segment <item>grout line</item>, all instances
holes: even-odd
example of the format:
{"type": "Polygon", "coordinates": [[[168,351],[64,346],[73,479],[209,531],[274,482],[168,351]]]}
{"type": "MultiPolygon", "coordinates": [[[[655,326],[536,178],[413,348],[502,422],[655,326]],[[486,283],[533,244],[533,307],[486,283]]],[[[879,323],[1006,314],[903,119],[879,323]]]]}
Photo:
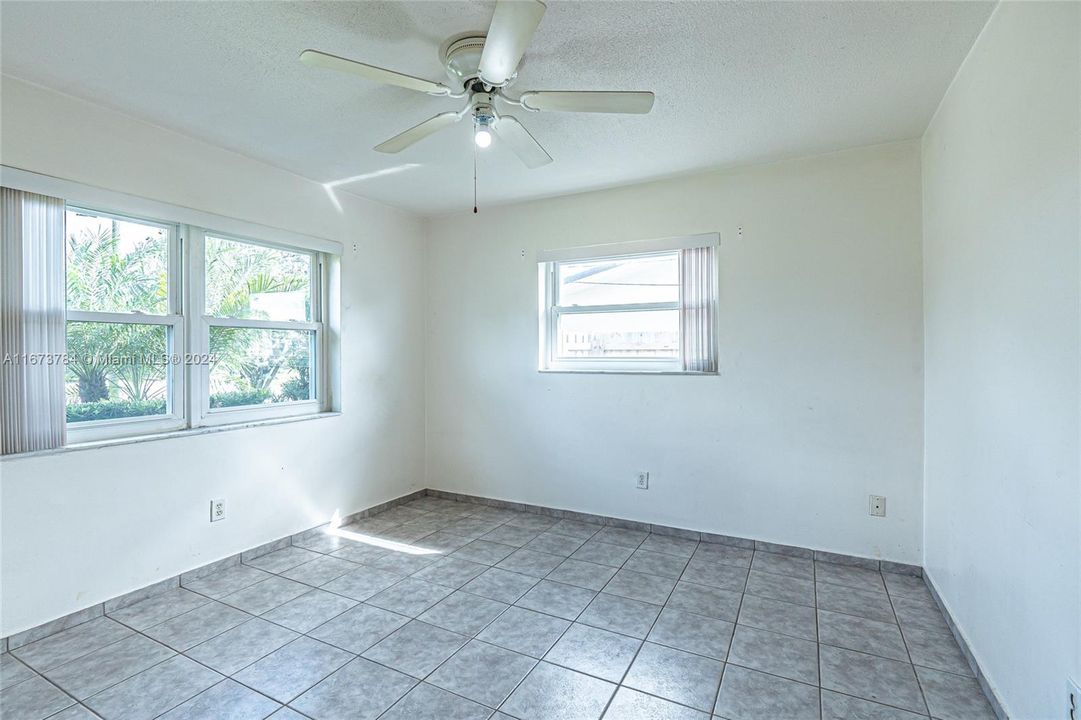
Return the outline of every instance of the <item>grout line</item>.
{"type": "Polygon", "coordinates": [[[818,582],[818,569],[817,564],[813,559],[811,565],[812,579],[815,589],[815,606],[814,610],[816,653],[816,672],[819,700],[820,706],[822,701],[822,670],[821,653],[822,641],[818,600],[817,592],[818,582]]]}
{"type": "Polygon", "coordinates": [[[913,675],[920,692],[921,699],[928,716],[930,715],[930,707],[919,676],[915,671],[915,664],[912,658],[909,646],[908,641],[900,627],[900,619],[897,614],[892,595],[889,592],[888,586],[886,586],[887,593],[887,597],[894,615],[899,634],[901,637],[910,666],[913,668],[913,675]]]}
{"type": "MultiPolygon", "coordinates": [[[[186,651],[182,652],[178,652],[174,657],[181,656],[188,660],[222,676],[222,680],[199,692],[185,699],[179,703],[167,709],[155,716],[157,718],[162,716],[197,697],[216,686],[227,680],[231,680],[235,683],[264,697],[279,705],[284,707],[287,703],[282,703],[256,688],[246,684],[235,678],[235,674],[240,672],[254,663],[249,664],[232,674],[227,674],[213,668],[200,661],[185,654],[186,651]]],[[[287,643],[259,658],[261,660],[280,649],[283,648],[299,639],[300,638],[295,638],[295,639],[287,643]]],[[[320,679],[320,682],[330,675],[327,675],[320,679]]],[[[344,667],[344,663],[343,665],[340,667],[344,667]]],[[[151,668],[147,668],[148,671],[151,668]]],[[[278,707],[275,712],[279,709],[278,707]]]]}
{"type": "MultiPolygon", "coordinates": [[[[648,639],[660,618],[672,595],[690,562],[689,558],[680,573],[680,576],[676,579],[668,593],[664,602],[660,607],[657,614],[635,652],[634,656],[631,660],[620,679],[616,687],[601,713],[601,719],[607,713],[615,696],[621,687],[628,687],[624,685],[626,678],[639,656],[648,639]]],[[[607,587],[615,578],[620,570],[624,569],[626,565],[645,541],[644,538],[636,547],[604,587],[607,587]]],[[[696,544],[694,552],[692,552],[692,559],[700,544],[700,541],[696,544]]],[[[712,716],[712,705],[708,713],[712,716]]],[[[646,539],[647,539],[651,533],[647,533],[646,539]]]]}
{"type": "MultiPolygon", "coordinates": [[[[543,578],[537,580],[537,582],[533,584],[529,590],[527,590],[521,595],[512,603],[502,603],[508,605],[500,613],[493,618],[487,623],[476,633],[469,637],[465,643],[463,643],[461,647],[445,659],[440,663],[430,672],[423,678],[419,682],[424,683],[441,668],[451,661],[454,658],[467,646],[474,641],[479,642],[486,645],[491,645],[502,650],[520,655],[534,661],[533,665],[530,669],[515,685],[515,686],[508,694],[499,704],[496,708],[491,708],[493,709],[493,713],[498,711],[498,707],[503,705],[514,693],[521,684],[533,671],[543,660],[543,656],[539,659],[533,657],[522,653],[518,653],[507,648],[503,648],[502,646],[496,645],[493,643],[488,643],[484,641],[479,639],[479,635],[483,632],[505,614],[513,607],[522,607],[515,604],[515,603],[527,594],[540,583],[543,578]]],[[[458,696],[487,708],[491,707],[486,705],[485,705],[469,698],[465,698],[465,697],[446,689],[434,684],[435,683],[430,683],[434,686],[456,695],[458,696]]],[[[552,648],[559,641],[566,632],[572,626],[574,621],[569,621],[568,626],[561,634],[560,632],[560,637],[552,644],[552,648]]],[[[403,698],[399,698],[397,701],[380,716],[381,717],[392,708],[403,698]]],[[[474,594],[460,588],[456,590],[470,595],[474,594]]],[[[489,532],[492,532],[499,527],[502,527],[508,523],[505,521],[496,528],[489,532]]],[[[532,579],[533,576],[525,575],[522,573],[516,573],[532,579]]],[[[543,531],[537,534],[539,535],[550,530],[551,529],[543,531]]],[[[494,565],[489,565],[489,569],[497,567],[494,565]]],[[[475,597],[482,597],[484,596],[475,595],[475,597]]],[[[565,621],[567,620],[564,618],[558,618],[565,621]]],[[[549,650],[550,652],[551,647],[545,653],[546,655],[549,650]]],[[[513,572],[515,571],[505,570],[508,572],[513,572]]],[[[489,598],[485,598],[483,599],[493,600],[489,598]]],[[[520,608],[523,609],[530,610],[527,608],[520,608]]],[[[502,558],[501,560],[497,562],[502,562],[502,558]]],[[[502,602],[500,601],[494,601],[497,602],[502,602]]],[[[402,696],[404,699],[405,695],[402,696]]]]}
{"type": "MultiPolygon", "coordinates": [[[[577,620],[577,618],[581,616],[589,606],[599,593],[599,591],[589,591],[594,592],[594,596],[586,606],[576,615],[574,619],[570,620],[557,616],[555,616],[545,612],[523,607],[516,604],[519,600],[535,588],[539,583],[547,578],[547,573],[546,576],[539,579],[537,581],[531,588],[521,595],[512,603],[508,604],[508,607],[503,610],[499,615],[494,618],[483,628],[470,639],[475,640],[482,643],[486,644],[490,644],[496,647],[509,652],[513,652],[517,654],[521,655],[535,661],[531,668],[522,678],[508,694],[500,703],[494,710],[498,712],[498,708],[503,706],[510,698],[514,693],[521,685],[532,673],[540,663],[545,661],[544,658],[573,626],[577,620]],[[486,629],[496,622],[497,620],[509,611],[513,607],[517,607],[520,609],[538,613],[539,614],[543,614],[552,617],[568,623],[567,627],[561,632],[559,636],[549,647],[541,658],[537,659],[523,653],[517,653],[517,652],[492,643],[488,643],[482,640],[480,640],[478,636],[486,629]]],[[[425,680],[437,671],[437,670],[448,662],[461,651],[461,648],[449,657],[427,676],[426,676],[425,680]]],[[[589,537],[581,541],[578,547],[575,552],[583,546],[587,542],[593,538],[596,534],[600,532],[600,528],[589,537]]],[[[555,523],[546,530],[538,534],[544,534],[544,532],[550,532],[552,527],[559,523],[555,523]]],[[[573,586],[566,583],[558,583],[558,581],[551,580],[550,582],[566,585],[577,588],[577,586],[573,586]]],[[[463,590],[462,592],[466,592],[468,594],[472,594],[467,591],[463,590]]],[[[580,539],[575,537],[571,539],[575,539],[576,541],[580,539]]],[[[528,577],[532,578],[533,576],[524,575],[528,577]]],[[[505,570],[508,572],[513,572],[515,571],[505,570]]],[[[554,572],[554,569],[548,573],[554,572]]],[[[554,665],[556,663],[548,663],[554,665]]],[[[570,536],[563,536],[566,537],[572,537],[570,536]]],[[[540,551],[533,551],[536,552],[542,552],[540,551]]],[[[559,534],[558,532],[553,534],[559,534]]],[[[495,567],[494,565],[489,567],[495,567]]],[[[519,574],[525,574],[521,573],[516,573],[519,574]]],[[[465,646],[463,644],[463,649],[465,646]]]]}
{"type": "MultiPolygon", "coordinates": [[[[28,665],[27,666],[34,674],[34,675],[10,686],[12,688],[34,679],[39,678],[51,685],[64,695],[72,700],[74,705],[80,705],[83,703],[73,695],[65,690],[49,678],[43,674],[38,672],[28,665]]],[[[69,705],[46,717],[52,717],[73,707],[69,705]]]]}
{"type": "MultiPolygon", "coordinates": [[[[328,677],[355,660],[362,657],[362,655],[325,641],[311,636],[306,633],[299,633],[296,631],[274,622],[271,620],[267,620],[261,616],[256,615],[252,615],[250,619],[243,622],[207,639],[188,649],[183,651],[177,651],[177,655],[182,655],[186,658],[223,676],[228,679],[230,679],[246,688],[258,693],[283,706],[295,710],[289,703],[290,703],[320,683],[328,677]],[[303,691],[289,700],[288,702],[282,703],[259,690],[242,682],[234,677],[239,673],[273,654],[278,651],[300,640],[302,638],[306,638],[310,640],[324,644],[353,656],[352,658],[336,668],[326,675],[322,677],[316,682],[308,687],[303,691]],[[209,666],[195,658],[190,657],[186,653],[190,650],[218,637],[250,621],[252,619],[261,619],[267,622],[283,628],[297,634],[297,637],[282,645],[270,651],[237,670],[231,674],[226,674],[209,666]]],[[[357,604],[334,616],[326,620],[317,627],[319,627],[331,621],[362,604],[364,604],[364,601],[355,601],[357,604]]],[[[396,672],[405,675],[400,671],[373,660],[369,660],[368,658],[364,658],[364,659],[396,672]]],[[[393,631],[379,640],[376,644],[395,632],[402,627],[405,627],[403,625],[393,631]]],[[[192,698],[189,698],[183,702],[186,702],[192,698]]],[[[408,619],[412,621],[413,617],[408,619]]],[[[215,601],[212,597],[210,600],[215,601]]],[[[381,610],[383,608],[375,608],[381,610]]],[[[199,693],[193,697],[197,697],[199,693]]],[[[375,607],[374,605],[369,607],[375,607]]],[[[384,612],[390,612],[389,610],[384,612]]],[[[306,714],[305,717],[309,717],[306,714]]],[[[298,712],[299,714],[303,714],[298,712]]]]}
{"type": "MultiPolygon", "coordinates": [[[[544,652],[540,659],[537,660],[537,661],[527,674],[518,682],[512,690],[507,696],[499,705],[496,709],[497,713],[514,694],[517,690],[542,662],[545,662],[545,658],[551,651],[563,638],[567,634],[577,621],[577,620],[586,610],[591,605],[593,601],[600,593],[600,591],[590,591],[595,593],[588,603],[576,614],[574,618],[569,620],[561,617],[552,615],[543,611],[537,610],[530,608],[525,608],[522,606],[517,606],[516,603],[540,584],[540,582],[546,579],[547,575],[543,578],[530,589],[516,600],[514,604],[510,605],[513,607],[520,607],[523,609],[542,614],[547,615],[551,617],[555,617],[568,623],[566,628],[562,631],[556,639],[544,652]]],[[[587,538],[581,540],[577,537],[571,538],[580,542],[578,546],[571,554],[581,548],[587,542],[593,539],[603,530],[603,525],[591,535],[587,538]]],[[[564,583],[560,583],[567,585],[571,587],[578,587],[564,583]]],[[[553,580],[548,582],[558,582],[553,580]]],[[[548,573],[550,575],[554,570],[548,573]]],[[[554,665],[556,663],[548,663],[554,665]]],[[[572,537],[570,536],[564,536],[567,537],[572,537]]],[[[613,572],[613,577],[615,575],[613,572]]],[[[622,568],[622,565],[619,567],[622,568]]],[[[606,711],[607,704],[605,709],[606,711]]],[[[603,717],[603,710],[602,715],[603,717]]]]}
{"type": "MultiPolygon", "coordinates": [[[[305,692],[324,680],[332,674],[340,669],[357,658],[361,657],[361,654],[355,653],[350,650],[343,648],[313,637],[308,634],[310,631],[302,633],[297,633],[298,637],[279,647],[272,650],[248,664],[239,669],[234,673],[225,677],[227,677],[250,689],[256,692],[260,692],[260,694],[264,694],[259,691],[246,685],[235,679],[235,675],[240,672],[247,668],[264,659],[275,652],[295,642],[301,638],[299,637],[306,637],[311,640],[325,644],[353,655],[352,659],[340,666],[330,673],[319,680],[319,681],[312,685],[303,692],[305,692]]],[[[265,621],[283,628],[292,632],[296,633],[296,631],[283,625],[278,624],[271,620],[268,620],[260,615],[255,615],[246,611],[242,610],[239,608],[234,608],[251,616],[251,618],[239,624],[221,632],[207,639],[202,641],[196,645],[183,651],[177,651],[177,653],[183,655],[187,658],[209,669],[214,670],[214,672],[218,672],[219,674],[223,674],[223,673],[203,664],[194,658],[190,658],[186,653],[190,650],[204,643],[214,639],[225,633],[230,631],[250,621],[250,619],[262,619],[265,621]]],[[[325,620],[319,625],[311,629],[313,630],[329,622],[330,622],[344,614],[354,609],[360,605],[366,603],[366,600],[359,601],[354,598],[336,593],[334,593],[331,591],[324,590],[324,592],[329,592],[352,601],[356,604],[337,614],[332,617],[325,620]]],[[[221,603],[221,600],[215,599],[198,592],[189,588],[185,588],[194,593],[208,598],[207,599],[212,602],[217,602],[221,603]]],[[[358,566],[358,568],[365,567],[371,569],[382,569],[380,568],[374,568],[371,566],[365,565],[361,563],[357,563],[353,561],[346,561],[352,563],[358,566]]],[[[404,627],[404,623],[403,625],[393,631],[386,636],[375,643],[376,644],[395,632],[402,627],[404,627]]],[[[391,587],[398,584],[403,580],[411,576],[408,575],[393,583],[395,584],[389,587],[391,587]]],[[[311,586],[309,585],[312,589],[321,591],[322,587],[316,586],[311,586]]],[[[376,664],[379,664],[384,667],[388,667],[388,669],[394,670],[394,668],[389,668],[389,666],[382,665],[382,664],[375,661],[369,660],[371,662],[376,662],[376,664]]],[[[327,553],[318,553],[326,557],[335,557],[327,553]]],[[[274,609],[291,601],[290,600],[267,611],[265,612],[269,612],[274,609]]],[[[406,624],[416,618],[410,618],[404,615],[400,615],[403,617],[409,618],[406,624]]],[[[261,583],[257,582],[245,587],[252,587],[256,585],[261,583]]],[[[285,577],[276,573],[270,573],[277,577],[285,577]]],[[[334,578],[326,582],[328,583],[338,578],[334,578]]],[[[377,592],[368,598],[369,599],[375,595],[380,593],[377,592]]],[[[230,607],[234,607],[226,603],[222,603],[230,607]]],[[[293,697],[289,702],[291,702],[297,698],[293,697]]],[[[279,702],[273,698],[269,698],[275,702],[279,702]]],[[[281,571],[286,573],[289,569],[281,571]]],[[[310,590],[303,594],[306,594],[312,590],[310,590]]],[[[245,588],[240,588],[240,590],[247,589],[245,588]]],[[[349,572],[354,572],[354,570],[350,570],[349,572]]],[[[308,583],[300,583],[303,584],[308,585],[308,583]]],[[[401,671],[395,670],[396,673],[401,671]]],[[[320,552],[316,551],[312,550],[312,552],[320,552]]],[[[337,558],[343,560],[345,558],[337,558]]],[[[386,612],[393,612],[389,611],[383,610],[386,612]]],[[[399,615],[401,613],[393,613],[399,615]]],[[[283,704],[288,706],[288,703],[283,704]]],[[[233,592],[240,592],[238,590],[233,592]]],[[[306,564],[305,562],[300,564],[306,564]]],[[[294,567],[299,567],[299,565],[298,565],[294,567]]],[[[372,607],[378,607],[373,605],[372,607]]],[[[376,608],[382,610],[382,608],[376,608]]],[[[175,618],[180,616],[174,616],[175,618]]],[[[168,622],[168,620],[162,622],[168,622]]],[[[152,627],[158,627],[156,625],[152,627]]],[[[139,630],[134,632],[140,632],[139,630]]],[[[171,646],[170,649],[174,649],[171,646]]],[[[187,703],[187,700],[183,701],[187,703]]],[[[259,582],[263,582],[266,580],[261,581],[259,582]]],[[[293,581],[296,582],[301,582],[299,581],[293,581]]],[[[288,577],[284,579],[289,579],[288,577]]],[[[364,658],[367,660],[369,658],[364,658]]],[[[159,623],[158,625],[163,624],[159,623]]],[[[174,618],[170,618],[170,620],[172,619],[174,618]]],[[[304,693],[300,693],[301,695],[304,693]]],[[[389,588],[384,589],[390,589],[389,588]]],[[[286,548],[281,548],[284,549],[286,548]]],[[[292,569],[294,568],[289,568],[292,569]]],[[[381,592],[383,591],[378,591],[381,592]]],[[[297,598],[292,598],[295,599],[297,598]]],[[[185,614],[187,613],[182,613],[185,614]]],[[[152,628],[147,628],[150,629],[152,628]]],[[[149,638],[152,639],[154,638],[149,638]]]]}
{"type": "Polygon", "coordinates": [[[824,693],[822,685],[822,637],[820,623],[820,614],[821,610],[818,599],[818,569],[817,562],[812,560],[812,578],[815,603],[814,612],[816,643],[816,668],[818,691],[818,701],[820,717],[825,717],[824,698],[824,693]]]}
{"type": "Polygon", "coordinates": [[[50,672],[72,663],[77,662],[92,655],[112,647],[132,638],[135,634],[142,635],[140,632],[123,623],[109,618],[114,622],[130,630],[131,633],[76,657],[59,664],[40,671],[21,660],[35,675],[45,680],[56,687],[66,695],[70,697],[78,704],[82,704],[93,696],[105,691],[126,680],[131,678],[176,656],[179,652],[161,642],[150,639],[173,653],[171,656],[162,659],[96,691],[89,696],[80,700],[44,674],[50,672]]]}

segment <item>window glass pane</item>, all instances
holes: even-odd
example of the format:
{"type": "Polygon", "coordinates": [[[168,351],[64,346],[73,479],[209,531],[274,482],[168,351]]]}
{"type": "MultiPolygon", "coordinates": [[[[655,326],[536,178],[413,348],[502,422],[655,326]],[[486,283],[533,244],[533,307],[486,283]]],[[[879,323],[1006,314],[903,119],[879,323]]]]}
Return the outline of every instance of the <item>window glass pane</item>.
{"type": "Polygon", "coordinates": [[[67,363],[65,373],[67,402],[66,419],[70,423],[167,414],[170,376],[167,360],[169,328],[161,325],[84,322],[67,322],[67,363]]]}
{"type": "Polygon", "coordinates": [[[581,358],[677,358],[679,354],[679,314],[677,310],[564,314],[559,317],[557,350],[559,357],[568,359],[581,358]]]}
{"type": "Polygon", "coordinates": [[[558,264],[559,304],[565,306],[605,305],[635,303],[679,302],[679,269],[677,252],[664,254],[558,264]]]}
{"type": "Polygon", "coordinates": [[[311,319],[310,302],[310,282],[311,254],[281,250],[214,237],[207,235],[205,246],[206,276],[206,311],[209,316],[286,321],[307,321],[311,319]]]}
{"type": "Polygon", "coordinates": [[[210,408],[217,408],[269,404],[314,399],[313,351],[315,332],[307,331],[217,327],[210,327],[210,408]]]}
{"type": "Polygon", "coordinates": [[[168,314],[167,268],[168,264],[168,230],[162,226],[127,220],[121,220],[69,208],[66,214],[67,254],[67,307],[71,310],[105,312],[140,312],[159,315],[168,314]]]}

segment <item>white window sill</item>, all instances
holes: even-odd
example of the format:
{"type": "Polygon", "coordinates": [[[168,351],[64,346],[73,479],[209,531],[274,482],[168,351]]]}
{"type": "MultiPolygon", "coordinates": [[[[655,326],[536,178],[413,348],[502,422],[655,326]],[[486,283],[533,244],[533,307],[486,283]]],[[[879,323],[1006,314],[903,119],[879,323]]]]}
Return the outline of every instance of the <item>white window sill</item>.
{"type": "Polygon", "coordinates": [[[610,370],[596,369],[539,369],[538,373],[553,374],[591,374],[614,375],[640,375],[697,376],[719,376],[719,371],[704,372],[700,371],[665,370],[650,370],[614,369],[610,370]]]}
{"type": "Polygon", "coordinates": [[[338,411],[328,411],[311,414],[234,423],[177,430],[166,432],[71,444],[58,448],[31,452],[0,456],[0,462],[48,456],[101,448],[179,438],[183,438],[229,431],[339,417],[342,413],[338,411]]]}

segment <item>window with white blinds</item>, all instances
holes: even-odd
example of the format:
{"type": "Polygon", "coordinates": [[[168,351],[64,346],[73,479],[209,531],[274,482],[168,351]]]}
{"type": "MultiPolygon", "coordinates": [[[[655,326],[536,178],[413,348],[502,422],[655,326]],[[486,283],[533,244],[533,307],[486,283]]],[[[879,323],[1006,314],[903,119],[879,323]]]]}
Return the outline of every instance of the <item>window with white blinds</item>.
{"type": "Polygon", "coordinates": [[[0,454],[13,454],[53,449],[67,444],[319,413],[333,408],[331,377],[336,377],[338,345],[329,332],[331,275],[341,247],[333,243],[4,167],[0,241],[0,454]],[[29,189],[10,188],[9,180],[29,189]]]}
{"type": "Polygon", "coordinates": [[[541,371],[716,373],[717,369],[716,313],[717,297],[717,237],[711,235],[541,252],[541,371]]]}

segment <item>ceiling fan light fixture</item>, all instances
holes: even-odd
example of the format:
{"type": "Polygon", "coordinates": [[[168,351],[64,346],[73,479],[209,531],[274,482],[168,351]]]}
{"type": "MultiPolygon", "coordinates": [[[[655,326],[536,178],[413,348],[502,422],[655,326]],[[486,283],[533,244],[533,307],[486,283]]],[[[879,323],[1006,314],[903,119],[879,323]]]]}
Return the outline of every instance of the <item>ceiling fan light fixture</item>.
{"type": "Polygon", "coordinates": [[[491,118],[483,116],[476,116],[474,123],[475,126],[474,139],[476,146],[482,149],[489,147],[492,141],[492,136],[490,128],[491,118]]]}

